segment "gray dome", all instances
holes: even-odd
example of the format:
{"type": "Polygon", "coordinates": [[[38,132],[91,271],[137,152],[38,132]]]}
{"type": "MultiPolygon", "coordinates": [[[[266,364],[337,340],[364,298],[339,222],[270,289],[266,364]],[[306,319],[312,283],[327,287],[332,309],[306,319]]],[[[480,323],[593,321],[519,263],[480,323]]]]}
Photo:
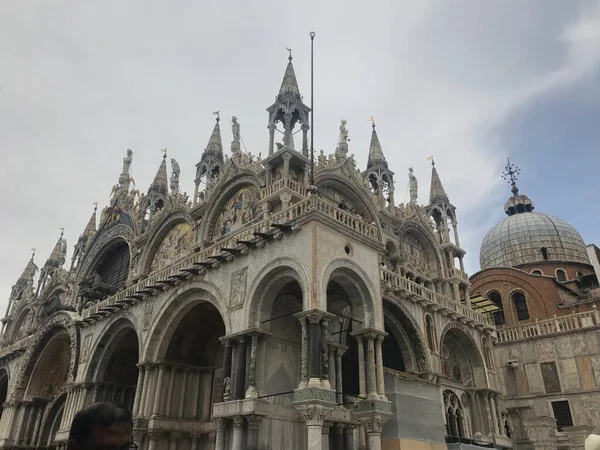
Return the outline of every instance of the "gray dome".
{"type": "Polygon", "coordinates": [[[531,212],[518,213],[511,215],[493,227],[484,238],[480,251],[480,260],[481,270],[496,267],[512,267],[523,264],[539,262],[544,260],[576,262],[590,264],[584,241],[575,228],[565,221],[546,214],[531,212]],[[546,249],[547,258],[543,257],[542,248],[546,249]]]}

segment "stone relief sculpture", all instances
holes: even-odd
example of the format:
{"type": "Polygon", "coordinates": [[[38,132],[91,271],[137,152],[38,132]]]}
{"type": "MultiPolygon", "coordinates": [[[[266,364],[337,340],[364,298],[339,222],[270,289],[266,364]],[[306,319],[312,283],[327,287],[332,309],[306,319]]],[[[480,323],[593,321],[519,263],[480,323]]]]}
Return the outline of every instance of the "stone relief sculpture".
{"type": "Polygon", "coordinates": [[[79,285],[79,308],[84,309],[92,305],[98,301],[101,301],[116,293],[117,291],[115,287],[102,281],[101,277],[96,271],[88,278],[84,278],[79,285]]]}
{"type": "Polygon", "coordinates": [[[410,198],[410,202],[414,204],[417,202],[418,194],[418,183],[417,179],[413,173],[413,167],[409,168],[409,186],[410,198]]]}
{"type": "Polygon", "coordinates": [[[172,174],[170,182],[170,187],[172,195],[173,194],[178,194],[179,192],[179,183],[180,167],[177,161],[173,158],[171,158],[172,174]]]}
{"type": "Polygon", "coordinates": [[[231,398],[231,381],[230,377],[225,377],[224,381],[223,382],[224,390],[223,397],[223,401],[229,401],[231,398]]]}

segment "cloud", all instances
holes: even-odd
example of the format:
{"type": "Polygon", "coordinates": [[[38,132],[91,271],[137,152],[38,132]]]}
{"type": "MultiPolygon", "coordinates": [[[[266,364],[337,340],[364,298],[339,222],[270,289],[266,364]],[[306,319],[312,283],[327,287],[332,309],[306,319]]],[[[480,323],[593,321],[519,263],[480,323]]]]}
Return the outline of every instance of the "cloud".
{"type": "MultiPolygon", "coordinates": [[[[286,47],[291,47],[301,91],[309,100],[309,31],[315,29],[315,147],[333,153],[340,116],[348,119],[351,147],[361,167],[365,167],[370,134],[367,118],[374,115],[384,152],[396,177],[396,202],[403,202],[407,184],[407,170],[411,165],[420,181],[420,202],[427,202],[430,168],[425,158],[432,154],[449,197],[458,209],[461,244],[468,250],[467,267],[473,273],[478,267],[478,247],[485,232],[502,217],[507,188],[500,188],[500,168],[512,149],[503,147],[506,130],[502,128],[519,110],[542,98],[587,81],[598,71],[600,19],[598,2],[457,2],[309,2],[296,6],[264,0],[260,8],[249,2],[162,2],[134,0],[125,3],[84,1],[69,5],[59,2],[1,2],[0,7],[0,50],[5,57],[0,82],[0,146],[4,151],[0,180],[4,197],[0,265],[0,293],[3,301],[28,260],[30,247],[38,247],[36,262],[41,266],[57,240],[60,226],[65,226],[70,250],[91,214],[94,200],[106,205],[111,188],[117,180],[126,148],[134,149],[132,172],[141,191],[149,185],[160,163],[162,147],[180,162],[182,188],[192,193],[195,167],[213,129],[212,110],[239,117],[245,144],[255,154],[267,152],[266,110],[277,92],[287,61],[286,47]]],[[[226,147],[232,136],[223,119],[223,138],[226,147]]]]}

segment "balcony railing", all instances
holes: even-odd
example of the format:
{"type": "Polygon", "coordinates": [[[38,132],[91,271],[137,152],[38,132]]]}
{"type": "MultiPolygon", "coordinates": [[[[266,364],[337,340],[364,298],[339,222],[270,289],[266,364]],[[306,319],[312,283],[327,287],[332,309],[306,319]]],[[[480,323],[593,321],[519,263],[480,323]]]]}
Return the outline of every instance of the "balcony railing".
{"type": "Polygon", "coordinates": [[[497,328],[497,334],[498,342],[507,342],[533,338],[540,336],[547,336],[564,332],[593,328],[600,326],[600,314],[594,305],[593,311],[582,312],[554,318],[541,321],[537,321],[523,325],[513,327],[497,328]]]}
{"type": "Polygon", "coordinates": [[[285,188],[287,188],[298,194],[302,196],[307,196],[307,189],[303,183],[293,180],[289,178],[281,178],[268,185],[261,189],[261,196],[263,199],[268,197],[272,195],[285,188]]]}
{"type": "Polygon", "coordinates": [[[413,264],[417,267],[427,271],[429,270],[429,267],[428,262],[414,255],[403,249],[399,251],[399,257],[413,264]]]}
{"type": "Polygon", "coordinates": [[[493,317],[479,313],[467,306],[450,299],[446,297],[397,274],[388,270],[381,269],[381,279],[384,286],[388,286],[393,290],[402,291],[420,298],[428,302],[433,303],[439,306],[443,309],[457,314],[475,322],[489,326],[493,326],[493,317]]]}
{"type": "Polygon", "coordinates": [[[458,278],[466,282],[468,282],[468,275],[464,272],[461,270],[457,268],[453,268],[449,269],[449,276],[458,278]]]}
{"type": "Polygon", "coordinates": [[[378,239],[378,230],[376,225],[368,223],[368,222],[352,213],[344,210],[317,197],[312,197],[311,199],[314,203],[314,208],[318,211],[333,219],[348,228],[371,239],[378,239]]]}

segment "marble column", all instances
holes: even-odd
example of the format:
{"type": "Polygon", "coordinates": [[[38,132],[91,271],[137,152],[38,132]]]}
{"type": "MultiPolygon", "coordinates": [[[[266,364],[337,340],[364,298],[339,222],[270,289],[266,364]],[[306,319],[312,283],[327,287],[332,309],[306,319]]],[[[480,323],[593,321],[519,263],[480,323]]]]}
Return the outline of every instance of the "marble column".
{"type": "Polygon", "coordinates": [[[383,362],[382,355],[382,342],[385,337],[384,335],[378,335],[375,339],[375,347],[376,369],[376,378],[377,392],[381,398],[385,398],[384,372],[383,362]]]}
{"type": "Polygon", "coordinates": [[[339,392],[338,386],[336,382],[336,377],[335,352],[335,347],[329,345],[329,353],[328,351],[329,358],[329,380],[331,388],[339,392]]]}
{"type": "Polygon", "coordinates": [[[247,437],[246,450],[258,450],[258,444],[259,432],[260,424],[262,420],[262,416],[256,415],[255,414],[246,416],[247,426],[248,428],[247,433],[247,437]]]}
{"type": "Polygon", "coordinates": [[[172,411],[172,405],[177,376],[178,376],[178,369],[174,366],[170,366],[170,372],[169,383],[167,386],[167,395],[165,409],[165,416],[170,418],[174,415],[172,411]]]}
{"type": "Polygon", "coordinates": [[[336,384],[336,388],[337,392],[336,397],[336,402],[339,404],[343,403],[343,393],[342,395],[343,390],[342,357],[345,352],[345,349],[339,347],[335,349],[335,364],[336,384]]]}
{"type": "Polygon", "coordinates": [[[151,414],[152,400],[152,396],[155,390],[156,386],[156,380],[158,373],[156,365],[152,364],[148,364],[146,371],[146,378],[148,382],[144,389],[143,401],[144,407],[143,411],[139,411],[143,413],[143,417],[149,417],[151,414]]]}
{"type": "Polygon", "coordinates": [[[348,425],[345,430],[346,450],[359,450],[356,444],[355,434],[355,430],[358,428],[354,425],[348,425]]]}
{"type": "Polygon", "coordinates": [[[235,381],[234,388],[235,386],[234,399],[243,399],[245,396],[246,363],[246,340],[244,336],[240,336],[238,340],[236,351],[236,366],[235,381]]]}
{"type": "Polygon", "coordinates": [[[308,131],[311,127],[307,124],[302,124],[302,127],[301,127],[303,135],[302,144],[302,154],[306,157],[308,157],[308,131]]]}
{"type": "Polygon", "coordinates": [[[212,369],[206,369],[202,371],[202,376],[201,380],[202,384],[202,391],[204,394],[202,397],[202,403],[201,420],[207,421],[210,419],[212,399],[213,388],[213,381],[214,375],[212,369]]]}
{"type": "Polygon", "coordinates": [[[165,371],[165,379],[163,385],[165,392],[162,397],[162,407],[160,411],[161,418],[162,417],[170,418],[171,387],[173,384],[173,378],[175,373],[171,365],[165,365],[164,369],[165,371]]]}
{"type": "Polygon", "coordinates": [[[200,389],[202,378],[202,373],[200,369],[193,369],[191,373],[192,377],[192,410],[191,419],[195,420],[199,420],[199,413],[200,389]]]}
{"type": "Polygon", "coordinates": [[[37,410],[37,411],[34,428],[29,444],[30,447],[36,447],[37,445],[39,431],[41,424],[42,417],[44,409],[44,404],[39,404],[37,410]]]}
{"type": "Polygon", "coordinates": [[[181,397],[180,397],[178,417],[180,419],[184,418],[186,410],[186,401],[188,393],[188,383],[189,369],[184,367],[181,388],[181,397]]]}
{"type": "Polygon", "coordinates": [[[33,403],[29,403],[28,407],[26,423],[24,434],[22,442],[25,447],[31,439],[32,433],[32,427],[34,427],[36,410],[33,403]]]}
{"type": "Polygon", "coordinates": [[[233,419],[233,429],[232,446],[232,450],[243,450],[243,432],[244,420],[243,416],[234,416],[233,419]]]}
{"type": "Polygon", "coordinates": [[[151,429],[147,431],[147,433],[149,442],[148,446],[148,450],[156,450],[158,441],[159,441],[162,435],[162,432],[158,430],[151,429]]]}
{"type": "Polygon", "coordinates": [[[498,422],[496,414],[496,410],[494,398],[494,394],[491,392],[489,392],[487,397],[489,402],[489,408],[491,412],[492,430],[495,434],[499,434],[498,426],[498,422]]]}
{"type": "Polygon", "coordinates": [[[309,321],[309,362],[308,366],[309,376],[309,387],[321,387],[321,341],[322,333],[320,325],[321,315],[317,314],[309,314],[307,317],[309,321]]]}
{"type": "Polygon", "coordinates": [[[191,449],[189,450],[198,450],[201,438],[202,437],[202,433],[192,433],[190,434],[191,444],[191,449]]]}
{"type": "Polygon", "coordinates": [[[344,441],[345,429],[347,428],[346,424],[338,423],[336,423],[334,427],[335,434],[334,437],[334,450],[344,450],[344,441]]]}
{"type": "MultiPolygon", "coordinates": [[[[232,347],[230,339],[224,339],[222,342],[224,346],[223,372],[223,380],[225,380],[228,376],[231,380],[232,355],[232,347]]],[[[221,396],[225,395],[224,394],[225,385],[224,382],[221,388],[221,396]]]]}
{"type": "Polygon", "coordinates": [[[506,435],[505,430],[503,422],[502,417],[501,409],[499,403],[499,395],[495,392],[493,396],[494,400],[494,404],[496,409],[496,417],[498,425],[498,434],[502,435],[506,435]]]}
{"type": "Polygon", "coordinates": [[[164,376],[165,368],[164,364],[160,364],[158,367],[158,376],[154,398],[152,412],[152,417],[155,418],[159,416],[162,397],[163,391],[163,380],[164,376]]]}
{"type": "Polygon", "coordinates": [[[484,392],[480,392],[481,397],[481,401],[480,405],[482,406],[482,410],[485,414],[486,422],[486,434],[491,435],[494,431],[491,413],[490,406],[487,394],[484,392]]]}
{"type": "Polygon", "coordinates": [[[454,299],[456,302],[460,302],[460,294],[459,283],[455,281],[453,282],[452,283],[453,291],[453,295],[454,299]]]}
{"type": "Polygon", "coordinates": [[[286,154],[284,155],[283,156],[284,164],[283,177],[287,178],[286,179],[289,177],[290,165],[291,154],[286,154]]]}
{"type": "Polygon", "coordinates": [[[321,322],[321,387],[325,389],[332,389],[329,381],[329,359],[328,330],[329,318],[323,318],[321,322]]]}
{"type": "Polygon", "coordinates": [[[306,317],[304,315],[297,317],[300,322],[302,332],[301,353],[301,369],[299,387],[301,389],[307,387],[308,383],[308,362],[309,344],[308,329],[306,321],[306,317]]]}
{"type": "Polygon", "coordinates": [[[252,333],[251,341],[250,358],[249,370],[248,383],[248,388],[246,392],[246,398],[258,398],[258,393],[256,387],[257,362],[258,354],[258,337],[259,337],[257,333],[252,333]]]}
{"type": "Polygon", "coordinates": [[[366,397],[366,386],[365,363],[364,338],[362,335],[354,335],[357,341],[358,353],[359,379],[359,397],[364,398],[366,397]]]}
{"type": "Polygon", "coordinates": [[[370,334],[366,336],[367,342],[367,373],[368,397],[373,398],[377,397],[376,374],[375,359],[374,336],[370,334]]]}
{"type": "Polygon", "coordinates": [[[215,450],[224,450],[225,448],[225,437],[224,432],[225,426],[224,419],[215,419],[216,425],[215,446],[215,450]]]}
{"type": "Polygon", "coordinates": [[[329,421],[325,421],[322,428],[321,443],[321,450],[330,450],[329,441],[330,443],[330,430],[333,425],[333,423],[329,421]]]}
{"type": "Polygon", "coordinates": [[[275,125],[271,123],[268,127],[269,131],[269,155],[272,155],[274,151],[274,139],[275,125]]]}
{"type": "Polygon", "coordinates": [[[22,431],[25,419],[25,414],[27,406],[27,402],[21,401],[18,407],[17,424],[17,426],[14,440],[15,444],[19,445],[20,441],[20,438],[22,431]]]}
{"type": "Polygon", "coordinates": [[[176,450],[177,448],[177,443],[180,438],[181,438],[181,434],[178,432],[171,432],[169,438],[169,450],[176,450]]]}
{"type": "Polygon", "coordinates": [[[470,406],[469,404],[469,408],[471,415],[472,427],[473,435],[478,433],[483,434],[480,423],[481,416],[481,412],[479,410],[477,398],[475,391],[468,391],[469,400],[470,406]]]}
{"type": "Polygon", "coordinates": [[[373,416],[364,421],[365,429],[367,434],[368,448],[370,450],[381,450],[381,434],[385,420],[382,416],[373,416]]]}

